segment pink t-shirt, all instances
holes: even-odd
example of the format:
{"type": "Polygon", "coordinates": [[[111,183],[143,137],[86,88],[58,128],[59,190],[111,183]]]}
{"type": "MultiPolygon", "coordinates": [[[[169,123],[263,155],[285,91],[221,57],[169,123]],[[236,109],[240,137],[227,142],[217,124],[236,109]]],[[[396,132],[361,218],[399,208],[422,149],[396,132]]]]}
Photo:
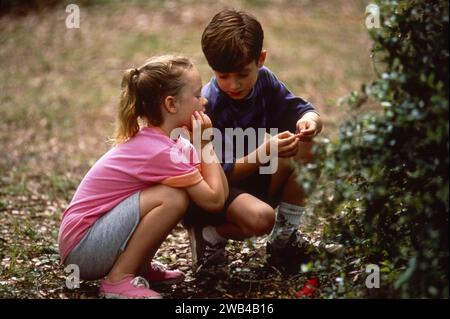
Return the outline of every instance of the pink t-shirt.
{"type": "Polygon", "coordinates": [[[134,193],[159,183],[173,187],[186,187],[197,184],[203,179],[199,170],[200,163],[193,145],[185,139],[180,137],[175,141],[170,139],[161,129],[144,127],[135,136],[126,142],[111,149],[98,160],[82,180],[70,204],[63,215],[58,238],[61,259],[63,262],[71,251],[83,237],[91,226],[102,216],[134,193]]]}

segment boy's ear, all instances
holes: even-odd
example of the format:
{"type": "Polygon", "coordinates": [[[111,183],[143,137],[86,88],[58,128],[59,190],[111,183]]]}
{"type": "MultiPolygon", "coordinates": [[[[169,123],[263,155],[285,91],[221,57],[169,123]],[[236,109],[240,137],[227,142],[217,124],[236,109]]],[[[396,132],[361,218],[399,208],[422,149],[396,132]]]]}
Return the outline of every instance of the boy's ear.
{"type": "Polygon", "coordinates": [[[167,112],[173,114],[177,113],[177,111],[176,100],[174,96],[167,96],[164,100],[163,106],[167,112]]]}
{"type": "Polygon", "coordinates": [[[258,68],[261,68],[264,64],[267,56],[267,52],[266,50],[262,50],[259,57],[257,65],[258,65],[258,68]]]}

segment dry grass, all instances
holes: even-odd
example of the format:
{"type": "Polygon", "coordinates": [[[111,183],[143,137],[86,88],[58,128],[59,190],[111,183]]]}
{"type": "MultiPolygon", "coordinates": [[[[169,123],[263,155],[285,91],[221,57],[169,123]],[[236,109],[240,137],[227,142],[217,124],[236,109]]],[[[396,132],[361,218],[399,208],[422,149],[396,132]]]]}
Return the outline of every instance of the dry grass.
{"type": "MultiPolygon", "coordinates": [[[[337,107],[337,100],[373,77],[369,53],[371,43],[364,26],[364,9],[367,1],[296,1],[294,5],[287,1],[232,1],[156,1],[145,5],[143,0],[131,4],[103,1],[103,5],[81,7],[81,29],[65,29],[66,14],[63,7],[22,17],[2,16],[0,22],[0,141],[3,152],[0,161],[0,230],[0,296],[15,297],[79,297],[79,294],[64,293],[64,274],[57,265],[55,241],[61,213],[79,182],[90,166],[108,147],[106,141],[112,133],[114,116],[122,70],[139,64],[152,55],[170,52],[181,53],[193,58],[201,71],[205,83],[212,75],[201,53],[200,38],[202,30],[214,13],[224,6],[232,6],[245,9],[254,14],[262,22],[266,35],[265,46],[270,54],[266,63],[293,92],[313,102],[321,113],[330,135],[347,115],[337,107]]],[[[161,251],[160,256],[168,253],[167,243],[161,251]]],[[[190,256],[187,251],[184,259],[189,260],[190,256]]],[[[265,296],[260,291],[253,296],[265,296]]],[[[204,290],[196,296],[206,295],[204,290]]],[[[186,288],[186,297],[191,292],[186,288]]],[[[243,295],[236,292],[233,296],[243,295]]]]}

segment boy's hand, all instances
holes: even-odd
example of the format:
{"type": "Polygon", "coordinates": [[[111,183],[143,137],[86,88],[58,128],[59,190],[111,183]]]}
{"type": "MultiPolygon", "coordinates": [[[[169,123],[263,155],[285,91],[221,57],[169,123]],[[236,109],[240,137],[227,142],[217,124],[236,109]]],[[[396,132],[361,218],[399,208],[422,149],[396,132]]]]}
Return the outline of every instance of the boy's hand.
{"type": "Polygon", "coordinates": [[[293,156],[297,153],[299,145],[299,137],[296,135],[288,131],[286,131],[276,135],[272,137],[266,141],[266,146],[267,154],[269,154],[271,145],[277,145],[278,153],[278,157],[284,158],[288,158],[293,156]]]}
{"type": "Polygon", "coordinates": [[[317,122],[311,119],[300,119],[297,123],[297,129],[296,136],[298,136],[299,140],[303,142],[307,142],[312,141],[312,140],[320,131],[319,126],[317,122]]]}

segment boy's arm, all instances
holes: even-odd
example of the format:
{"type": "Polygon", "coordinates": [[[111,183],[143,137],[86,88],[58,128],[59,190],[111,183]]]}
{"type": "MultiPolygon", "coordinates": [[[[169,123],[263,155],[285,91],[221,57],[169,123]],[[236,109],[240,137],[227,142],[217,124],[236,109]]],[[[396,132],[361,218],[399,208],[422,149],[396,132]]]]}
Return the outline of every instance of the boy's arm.
{"type": "MultiPolygon", "coordinates": [[[[267,141],[254,151],[246,156],[236,161],[229,176],[230,181],[236,181],[241,180],[255,173],[261,164],[259,156],[260,152],[267,152],[263,154],[268,154],[267,145],[267,141]],[[255,158],[257,160],[252,163],[248,161],[255,158]]],[[[323,125],[320,116],[316,111],[308,111],[296,122],[296,132],[301,142],[309,142],[322,131],[323,125]]]]}
{"type": "Polygon", "coordinates": [[[295,134],[293,134],[288,131],[285,131],[274,136],[271,136],[266,133],[265,141],[254,151],[236,161],[229,175],[230,181],[236,181],[241,180],[254,173],[262,164],[260,157],[262,153],[266,160],[268,155],[273,156],[277,156],[281,158],[288,158],[293,156],[297,153],[299,137],[295,134]],[[276,154],[271,153],[276,151],[276,154]]]}
{"type": "Polygon", "coordinates": [[[255,150],[244,157],[240,159],[236,160],[232,169],[230,173],[229,172],[229,177],[230,181],[236,181],[241,180],[255,173],[261,164],[259,158],[258,149],[266,147],[264,142],[262,145],[255,150]],[[256,163],[250,163],[249,160],[251,158],[256,158],[256,163]]]}

